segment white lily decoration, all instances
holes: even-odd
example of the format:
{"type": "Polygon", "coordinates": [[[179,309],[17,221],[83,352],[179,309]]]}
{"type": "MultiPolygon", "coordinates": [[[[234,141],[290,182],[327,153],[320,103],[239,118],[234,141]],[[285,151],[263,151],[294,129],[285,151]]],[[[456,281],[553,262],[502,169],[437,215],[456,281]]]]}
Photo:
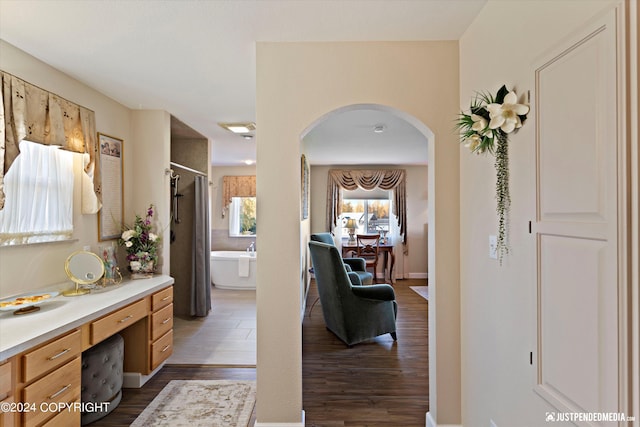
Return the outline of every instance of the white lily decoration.
{"type": "Polygon", "coordinates": [[[518,103],[518,98],[515,91],[509,91],[506,86],[502,85],[495,95],[487,92],[479,92],[472,101],[468,113],[462,112],[457,116],[456,127],[460,135],[460,142],[472,152],[479,154],[488,153],[495,156],[496,180],[496,194],[498,221],[497,251],[500,265],[504,256],[509,253],[507,226],[511,200],[509,190],[509,171],[508,152],[509,134],[520,128],[526,119],[530,109],[528,105],[518,103]]]}
{"type": "Polygon", "coordinates": [[[483,130],[487,128],[488,124],[487,120],[481,116],[475,114],[471,114],[471,119],[473,120],[473,124],[471,128],[473,130],[479,133],[483,131],[483,130]]]}
{"type": "Polygon", "coordinates": [[[517,94],[513,91],[511,91],[504,97],[503,104],[492,103],[487,105],[491,120],[489,124],[489,129],[495,129],[500,128],[504,133],[508,134],[522,126],[520,115],[526,115],[529,111],[529,106],[517,103],[517,94]]]}
{"type": "Polygon", "coordinates": [[[153,233],[149,233],[149,240],[153,242],[155,242],[158,238],[158,236],[157,235],[153,233]]]}
{"type": "Polygon", "coordinates": [[[480,145],[482,138],[477,134],[475,134],[470,137],[466,139],[465,147],[469,148],[472,152],[476,151],[477,147],[480,145]]]}
{"type": "Polygon", "coordinates": [[[133,230],[127,230],[123,232],[121,237],[123,241],[128,241],[135,235],[135,231],[133,230]]]}

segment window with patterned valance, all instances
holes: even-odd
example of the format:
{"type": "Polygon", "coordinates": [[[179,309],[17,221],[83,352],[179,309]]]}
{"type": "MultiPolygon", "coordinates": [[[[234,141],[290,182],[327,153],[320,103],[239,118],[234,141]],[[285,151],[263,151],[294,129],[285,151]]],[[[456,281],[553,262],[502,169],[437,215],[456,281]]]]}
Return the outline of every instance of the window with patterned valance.
{"type": "Polygon", "coordinates": [[[223,203],[222,216],[224,217],[229,205],[231,202],[233,197],[256,197],[256,175],[250,176],[223,176],[223,203]]]}
{"type": "Polygon", "coordinates": [[[3,143],[0,147],[0,210],[4,207],[5,196],[4,176],[20,153],[19,144],[24,139],[46,145],[58,145],[67,150],[87,154],[84,164],[82,214],[95,213],[100,209],[101,203],[100,178],[98,159],[98,147],[96,141],[95,114],[92,110],[80,106],[3,71],[0,71],[1,82],[0,101],[2,108],[0,112],[0,139],[3,143]]]}
{"type": "Polygon", "coordinates": [[[327,224],[330,231],[337,227],[337,222],[340,217],[343,203],[342,189],[351,190],[361,189],[370,190],[377,188],[384,190],[393,190],[393,213],[398,221],[400,236],[405,246],[404,251],[407,252],[406,241],[406,226],[407,222],[406,207],[406,171],[402,169],[356,170],[343,170],[331,169],[328,174],[327,197],[327,224]]]}

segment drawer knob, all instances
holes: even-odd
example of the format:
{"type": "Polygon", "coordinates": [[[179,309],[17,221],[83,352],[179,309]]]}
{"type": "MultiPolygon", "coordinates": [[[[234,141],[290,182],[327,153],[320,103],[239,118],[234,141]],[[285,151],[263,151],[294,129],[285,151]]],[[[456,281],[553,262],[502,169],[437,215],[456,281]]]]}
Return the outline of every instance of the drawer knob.
{"type": "Polygon", "coordinates": [[[67,349],[64,349],[60,352],[52,356],[47,358],[47,360],[52,361],[62,356],[72,350],[69,348],[65,348],[67,349]]]}
{"type": "Polygon", "coordinates": [[[161,353],[162,353],[166,351],[171,347],[170,345],[166,345],[161,351],[161,353]]]}
{"type": "Polygon", "coordinates": [[[119,323],[123,323],[129,320],[129,319],[133,318],[133,315],[130,315],[118,321],[119,323]]]}
{"type": "Polygon", "coordinates": [[[169,318],[165,319],[165,320],[160,323],[163,324],[163,325],[167,323],[172,319],[170,318],[169,318]]]}
{"type": "Polygon", "coordinates": [[[169,295],[165,297],[161,300],[163,301],[167,301],[166,300],[170,299],[171,296],[169,295]]]}
{"type": "Polygon", "coordinates": [[[53,394],[48,397],[49,400],[55,399],[55,398],[63,393],[71,387],[71,384],[68,384],[60,389],[60,390],[53,394]]]}

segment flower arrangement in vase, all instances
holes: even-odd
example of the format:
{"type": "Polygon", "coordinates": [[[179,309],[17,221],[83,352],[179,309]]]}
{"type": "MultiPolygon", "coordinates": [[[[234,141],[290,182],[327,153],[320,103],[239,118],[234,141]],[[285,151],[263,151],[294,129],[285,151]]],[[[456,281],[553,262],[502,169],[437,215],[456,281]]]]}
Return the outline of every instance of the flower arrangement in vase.
{"type": "Polygon", "coordinates": [[[157,252],[160,241],[160,236],[152,232],[152,222],[154,211],[154,206],[150,205],[146,213],[146,217],[144,218],[137,214],[134,223],[131,227],[125,226],[122,234],[119,240],[119,244],[125,247],[129,264],[129,268],[132,274],[131,278],[147,278],[152,276],[157,266],[158,256],[157,252]]]}
{"type": "Polygon", "coordinates": [[[508,151],[508,135],[518,130],[526,119],[530,109],[528,105],[518,103],[516,91],[509,91],[504,84],[493,97],[490,93],[480,93],[472,100],[469,113],[460,112],[455,126],[460,132],[460,141],[473,152],[479,154],[489,153],[495,155],[496,181],[496,191],[498,222],[497,251],[500,264],[502,263],[503,256],[509,252],[507,233],[507,218],[510,207],[508,151]]]}

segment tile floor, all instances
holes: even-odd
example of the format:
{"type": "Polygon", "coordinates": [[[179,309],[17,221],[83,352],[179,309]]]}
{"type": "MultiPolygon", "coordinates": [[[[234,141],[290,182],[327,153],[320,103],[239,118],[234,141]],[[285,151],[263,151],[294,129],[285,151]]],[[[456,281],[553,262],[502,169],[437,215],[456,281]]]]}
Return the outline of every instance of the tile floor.
{"type": "Polygon", "coordinates": [[[242,290],[223,290],[212,287],[212,310],[208,317],[190,319],[174,317],[174,350],[172,356],[167,360],[167,364],[196,364],[256,366],[256,291],[242,290]]]}

